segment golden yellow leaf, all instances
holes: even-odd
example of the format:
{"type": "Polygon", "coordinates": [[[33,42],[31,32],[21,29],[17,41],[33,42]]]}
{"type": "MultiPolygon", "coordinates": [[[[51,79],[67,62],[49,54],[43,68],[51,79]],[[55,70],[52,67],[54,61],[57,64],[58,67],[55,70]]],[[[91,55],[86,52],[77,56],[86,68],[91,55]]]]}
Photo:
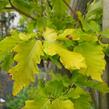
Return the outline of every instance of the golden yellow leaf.
{"type": "Polygon", "coordinates": [[[58,36],[57,37],[57,33],[54,29],[46,28],[45,33],[44,31],[43,35],[45,39],[45,40],[50,41],[55,41],[56,40],[58,36]]]}
{"type": "Polygon", "coordinates": [[[46,42],[45,41],[44,48],[45,46],[44,50],[47,54],[52,56],[57,54],[58,55],[60,56],[60,60],[65,67],[65,68],[70,70],[75,69],[87,68],[86,67],[85,60],[83,56],[79,53],[70,51],[65,48],[60,44],[55,42],[54,43],[46,42]]]}
{"type": "Polygon", "coordinates": [[[64,33],[59,34],[58,39],[64,39],[62,40],[66,39],[75,40],[79,40],[80,38],[80,36],[76,34],[76,33],[75,29],[66,29],[62,32],[64,33]]]}
{"type": "Polygon", "coordinates": [[[86,60],[87,68],[85,72],[85,73],[87,76],[91,76],[93,80],[94,79],[100,81],[102,81],[102,78],[101,77],[105,68],[105,63],[106,65],[105,61],[104,56],[105,58],[102,47],[96,43],[89,42],[91,43],[87,42],[83,42],[85,43],[82,43],[76,47],[74,51],[80,53],[84,56],[85,60],[86,60]]]}

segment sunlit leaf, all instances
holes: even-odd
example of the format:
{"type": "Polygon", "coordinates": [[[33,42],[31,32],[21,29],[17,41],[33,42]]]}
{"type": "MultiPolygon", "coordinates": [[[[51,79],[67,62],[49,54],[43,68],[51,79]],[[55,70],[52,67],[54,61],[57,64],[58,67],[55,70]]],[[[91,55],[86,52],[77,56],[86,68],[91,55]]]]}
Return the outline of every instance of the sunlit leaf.
{"type": "Polygon", "coordinates": [[[74,104],[69,100],[63,100],[58,99],[54,100],[51,104],[49,101],[44,102],[46,103],[41,102],[33,101],[35,100],[30,100],[26,101],[26,106],[22,109],[74,109],[74,104]]]}
{"type": "Polygon", "coordinates": [[[57,99],[53,101],[51,105],[50,103],[50,109],[75,109],[74,106],[73,102],[72,102],[69,100],[63,100],[57,99]]]}
{"type": "Polygon", "coordinates": [[[57,33],[54,29],[46,28],[45,33],[44,31],[43,35],[45,39],[45,40],[50,41],[55,41],[57,38],[57,33]]]}
{"type": "Polygon", "coordinates": [[[87,76],[91,76],[93,80],[94,79],[100,81],[102,81],[101,77],[105,68],[105,63],[103,50],[101,46],[96,43],[92,43],[84,42],[80,44],[80,45],[76,47],[74,51],[80,53],[84,56],[86,63],[87,67],[87,71],[86,69],[85,73],[87,76]]]}
{"type": "Polygon", "coordinates": [[[76,52],[73,52],[68,50],[58,43],[51,43],[45,42],[45,46],[44,44],[45,49],[44,50],[47,54],[52,56],[58,54],[60,56],[60,60],[65,67],[66,68],[71,70],[72,69],[77,69],[86,68],[86,66],[84,58],[82,55],[76,52]]]}
{"type": "Polygon", "coordinates": [[[43,55],[42,46],[42,45],[41,41],[38,41],[32,40],[28,42],[23,42],[23,43],[18,45],[14,50],[16,53],[17,51],[17,53],[14,59],[15,59],[15,60],[18,64],[13,67],[13,68],[9,70],[9,73],[12,74],[12,79],[13,77],[14,83],[13,94],[15,95],[24,87],[29,85],[31,81],[32,83],[35,79],[34,76],[37,72],[38,73],[37,63],[38,64],[39,64],[41,59],[40,58],[41,55],[43,55]]]}
{"type": "Polygon", "coordinates": [[[79,40],[80,38],[80,37],[77,33],[76,35],[76,30],[74,29],[66,29],[60,34],[59,35],[58,39],[62,39],[60,40],[65,39],[63,40],[67,39],[74,40],[79,40]]]}
{"type": "Polygon", "coordinates": [[[28,41],[30,39],[35,37],[35,34],[34,33],[32,34],[21,33],[20,32],[18,36],[20,40],[24,41],[28,41]]]}

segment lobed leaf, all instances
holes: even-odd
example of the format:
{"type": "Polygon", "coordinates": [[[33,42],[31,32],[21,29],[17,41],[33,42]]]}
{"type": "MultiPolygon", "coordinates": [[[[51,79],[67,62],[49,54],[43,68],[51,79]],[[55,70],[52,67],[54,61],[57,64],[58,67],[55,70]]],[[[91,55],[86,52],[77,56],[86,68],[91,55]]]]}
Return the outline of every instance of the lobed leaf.
{"type": "Polygon", "coordinates": [[[65,67],[65,68],[70,70],[75,69],[87,68],[86,67],[86,66],[84,58],[80,53],[74,52],[68,50],[58,43],[54,42],[54,43],[45,42],[44,47],[45,47],[44,50],[47,54],[52,56],[58,54],[60,56],[60,60],[65,67]]]}
{"type": "Polygon", "coordinates": [[[92,43],[84,42],[82,43],[76,47],[75,46],[75,50],[74,51],[82,54],[82,56],[84,56],[86,62],[87,68],[88,69],[84,72],[87,76],[91,76],[91,78],[99,81],[102,81],[101,77],[105,68],[105,63],[103,50],[101,46],[96,43],[92,43]]]}
{"type": "Polygon", "coordinates": [[[51,104],[49,101],[46,101],[43,105],[42,102],[34,101],[35,100],[30,100],[26,101],[26,104],[24,108],[22,109],[74,109],[74,104],[69,100],[63,100],[58,99],[54,100],[51,104]]]}
{"type": "Polygon", "coordinates": [[[11,73],[12,75],[12,77],[14,81],[13,95],[15,95],[24,87],[28,86],[31,83],[29,82],[33,82],[35,79],[34,77],[37,72],[38,74],[38,67],[35,65],[39,64],[41,59],[40,58],[41,55],[43,55],[43,50],[41,41],[29,40],[31,41],[24,42],[16,46],[17,47],[13,50],[16,52],[17,52],[17,53],[14,58],[17,63],[17,65],[16,65],[12,68],[9,70],[10,75],[11,73]]]}

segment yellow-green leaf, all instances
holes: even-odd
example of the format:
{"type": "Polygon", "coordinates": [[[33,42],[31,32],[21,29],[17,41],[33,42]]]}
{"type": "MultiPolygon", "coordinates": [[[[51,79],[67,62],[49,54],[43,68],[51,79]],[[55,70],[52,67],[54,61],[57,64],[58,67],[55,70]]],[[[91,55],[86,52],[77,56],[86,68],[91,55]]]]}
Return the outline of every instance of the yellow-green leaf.
{"type": "Polygon", "coordinates": [[[40,109],[40,105],[37,105],[35,101],[33,100],[29,100],[27,101],[26,102],[25,107],[22,109],[40,109]]]}
{"type": "Polygon", "coordinates": [[[18,53],[16,55],[15,57],[16,58],[14,58],[17,63],[17,65],[10,69],[9,72],[11,75],[12,73],[12,77],[14,81],[14,83],[13,94],[15,95],[24,87],[28,86],[31,83],[29,82],[33,82],[35,78],[34,79],[34,74],[38,72],[38,69],[36,65],[39,64],[41,59],[40,58],[41,55],[43,55],[43,50],[41,41],[38,41],[33,40],[25,42],[24,42],[21,44],[17,45],[15,49],[13,50],[18,53]]]}
{"type": "Polygon", "coordinates": [[[50,101],[46,101],[44,102],[40,101],[42,102],[31,100],[26,101],[26,104],[24,108],[22,109],[74,109],[74,105],[73,102],[69,101],[71,100],[65,100],[57,99],[51,102],[53,103],[50,103],[50,101]]]}
{"type": "Polygon", "coordinates": [[[50,106],[50,109],[74,109],[74,105],[73,102],[72,102],[69,100],[63,100],[58,99],[54,100],[50,106]]]}
{"type": "Polygon", "coordinates": [[[65,40],[66,39],[75,40],[79,40],[80,38],[80,36],[76,33],[75,29],[66,29],[60,34],[59,35],[58,39],[65,40]]]}
{"type": "Polygon", "coordinates": [[[6,55],[10,52],[11,52],[14,47],[19,43],[22,41],[18,38],[17,33],[14,33],[13,36],[7,37],[0,41],[0,59],[1,61],[4,57],[6,55]]]}
{"type": "Polygon", "coordinates": [[[74,52],[68,50],[58,43],[54,42],[55,43],[45,42],[44,47],[45,47],[44,50],[47,54],[52,56],[58,54],[60,56],[60,60],[65,67],[66,68],[70,70],[75,69],[87,68],[86,67],[86,66],[84,58],[80,53],[74,52]]]}
{"type": "Polygon", "coordinates": [[[45,33],[44,31],[43,35],[45,39],[45,40],[50,41],[55,41],[57,38],[57,33],[54,29],[46,28],[45,33]]]}
{"type": "Polygon", "coordinates": [[[46,41],[50,41],[63,40],[69,40],[67,39],[74,40],[79,40],[80,38],[80,36],[76,33],[75,29],[66,29],[63,31],[61,32],[63,33],[58,34],[55,30],[50,28],[46,28],[45,33],[44,31],[43,35],[46,41]]]}
{"type": "Polygon", "coordinates": [[[19,35],[18,35],[21,40],[23,41],[27,41],[32,38],[36,36],[35,35],[34,33],[30,34],[23,33],[19,33],[19,35]]]}
{"type": "Polygon", "coordinates": [[[96,43],[93,43],[89,42],[91,43],[85,42],[83,43],[82,43],[78,46],[76,47],[74,51],[82,54],[85,58],[87,66],[87,71],[86,69],[85,74],[92,77],[92,79],[99,80],[97,81],[102,81],[101,76],[102,75],[105,68],[105,65],[104,54],[101,46],[96,43]]]}
{"type": "MultiPolygon", "coordinates": [[[[47,106],[47,101],[42,101],[44,100],[40,101],[28,100],[27,100],[25,105],[23,109],[41,109],[46,106],[47,106]]],[[[46,109],[45,107],[44,109],[46,109]]]]}

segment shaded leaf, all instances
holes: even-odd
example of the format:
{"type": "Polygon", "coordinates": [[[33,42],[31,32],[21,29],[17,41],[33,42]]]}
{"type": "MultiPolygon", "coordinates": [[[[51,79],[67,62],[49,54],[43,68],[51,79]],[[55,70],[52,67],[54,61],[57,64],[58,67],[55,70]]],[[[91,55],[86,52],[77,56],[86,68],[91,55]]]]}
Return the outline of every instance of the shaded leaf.
{"type": "MultiPolygon", "coordinates": [[[[53,7],[55,12],[57,16],[61,16],[65,14],[66,11],[67,13],[67,7],[62,0],[52,0],[53,7]]],[[[68,2],[68,0],[65,1],[68,2]]]]}
{"type": "Polygon", "coordinates": [[[70,89],[67,95],[69,98],[70,99],[73,101],[74,105],[75,108],[73,109],[91,109],[92,105],[91,97],[90,97],[89,93],[82,89],[83,88],[78,87],[70,89]]]}
{"type": "Polygon", "coordinates": [[[11,68],[14,63],[13,56],[13,54],[9,53],[10,54],[6,54],[2,60],[1,64],[1,68],[6,71],[10,70],[8,69],[11,68]]]}
{"type": "MultiPolygon", "coordinates": [[[[8,0],[0,0],[0,9],[3,9],[8,3],[8,0]]],[[[2,10],[0,10],[0,11],[1,11],[2,10]]]]}
{"type": "Polygon", "coordinates": [[[109,92],[109,88],[107,84],[106,83],[93,80],[89,79],[88,77],[83,75],[80,73],[74,72],[72,78],[72,82],[73,82],[77,85],[81,87],[88,88],[86,87],[91,88],[95,90],[99,91],[103,93],[105,93],[109,92]]]}
{"type": "MultiPolygon", "coordinates": [[[[27,100],[26,103],[23,109],[42,109],[43,108],[43,109],[46,109],[46,108],[44,108],[45,107],[44,104],[46,101],[44,101],[42,100],[42,101],[39,101],[38,102],[33,100],[27,100]]],[[[45,104],[46,105],[46,104],[45,104]]],[[[48,109],[48,108],[47,109],[48,109]]]]}
{"type": "Polygon", "coordinates": [[[54,100],[51,104],[49,101],[44,102],[46,103],[40,102],[39,102],[31,100],[26,101],[26,106],[22,109],[31,109],[29,108],[34,109],[74,109],[74,104],[69,100],[63,100],[58,99],[54,100]]]}
{"type": "Polygon", "coordinates": [[[13,51],[12,50],[17,44],[21,42],[21,41],[17,35],[17,33],[14,33],[12,36],[8,37],[7,37],[4,39],[0,41],[0,60],[2,60],[6,54],[10,54],[8,53],[13,51]]]}
{"type": "Polygon", "coordinates": [[[62,81],[55,80],[53,81],[48,81],[46,84],[44,89],[46,94],[49,95],[50,95],[56,98],[62,95],[64,90],[64,87],[62,81]]]}
{"type": "Polygon", "coordinates": [[[75,109],[92,109],[91,98],[87,97],[89,96],[81,95],[76,101],[75,99],[74,105],[75,109]]]}

